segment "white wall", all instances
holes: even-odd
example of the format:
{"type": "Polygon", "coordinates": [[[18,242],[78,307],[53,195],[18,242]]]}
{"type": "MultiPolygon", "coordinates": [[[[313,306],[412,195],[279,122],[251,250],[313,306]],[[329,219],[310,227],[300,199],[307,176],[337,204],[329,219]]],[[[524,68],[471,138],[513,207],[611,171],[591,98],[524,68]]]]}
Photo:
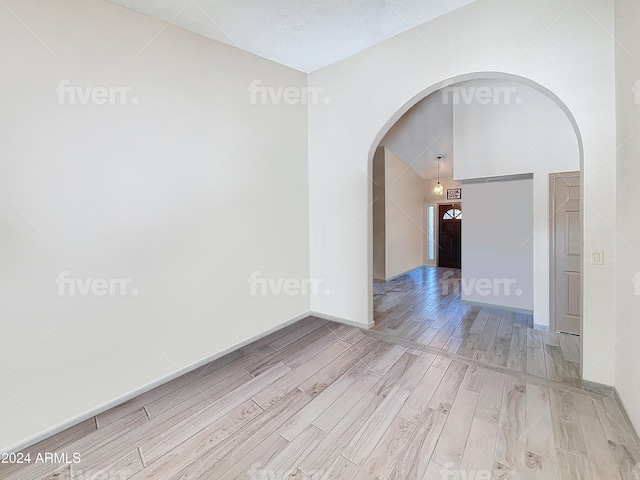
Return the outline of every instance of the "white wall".
{"type": "Polygon", "coordinates": [[[498,182],[464,184],[464,193],[466,201],[463,211],[462,246],[462,300],[470,303],[493,305],[521,311],[532,311],[534,307],[533,284],[533,233],[534,229],[533,214],[533,181],[529,179],[498,182]]]}
{"type": "Polygon", "coordinates": [[[392,278],[423,265],[423,259],[425,231],[423,185],[424,179],[417,174],[404,162],[389,149],[385,147],[385,185],[386,279],[392,278]]]}
{"type": "Polygon", "coordinates": [[[636,428],[640,430],[640,385],[637,368],[640,361],[640,325],[637,320],[640,307],[640,233],[637,210],[640,203],[640,139],[638,135],[640,128],[640,65],[638,61],[640,54],[640,6],[634,0],[616,0],[616,35],[617,41],[616,56],[618,152],[617,159],[617,229],[617,256],[620,260],[617,264],[617,307],[616,312],[617,364],[615,385],[636,428]]]}
{"type": "Polygon", "coordinates": [[[577,136],[567,116],[553,100],[543,93],[523,84],[508,80],[492,81],[483,80],[462,83],[458,86],[460,102],[454,105],[454,144],[455,148],[454,177],[459,180],[529,173],[533,173],[534,202],[533,209],[535,228],[533,232],[534,248],[534,323],[541,328],[548,328],[550,321],[549,288],[550,269],[549,256],[549,173],[580,170],[579,146],[577,136]]]}
{"type": "MultiPolygon", "coordinates": [[[[311,106],[309,115],[311,262],[311,275],[325,280],[333,296],[312,298],[312,309],[366,324],[372,320],[371,167],[373,152],[386,132],[404,112],[427,94],[443,86],[445,80],[478,72],[504,72],[528,78],[554,92],[573,114],[583,138],[584,156],[584,250],[601,249],[614,262],[616,241],[615,220],[610,217],[615,208],[615,162],[605,163],[604,159],[613,158],[616,152],[613,39],[607,32],[614,31],[612,3],[600,0],[587,0],[579,5],[569,5],[549,0],[534,2],[523,0],[478,0],[472,4],[388,40],[336,64],[309,75],[309,86],[323,87],[330,102],[311,106]]],[[[603,266],[584,265],[584,375],[587,380],[610,384],[614,381],[615,355],[615,333],[608,318],[614,309],[615,275],[613,262],[603,266]]]]}
{"type": "Polygon", "coordinates": [[[388,280],[423,265],[424,259],[425,226],[424,207],[424,180],[388,148],[380,146],[376,151],[373,172],[373,187],[374,191],[373,214],[373,279],[388,280]]]}
{"type": "Polygon", "coordinates": [[[4,74],[0,76],[0,188],[4,199],[0,204],[0,305],[4,326],[0,351],[2,386],[0,393],[0,449],[40,433],[278,325],[309,310],[308,295],[250,295],[248,279],[254,270],[274,279],[309,277],[309,232],[306,105],[251,105],[247,88],[256,78],[271,86],[304,86],[307,78],[303,74],[102,1],[23,2],[0,0],[0,55],[4,74]],[[138,104],[118,105],[58,104],[57,85],[66,78],[74,87],[131,86],[138,104]],[[63,270],[80,279],[127,278],[140,293],[136,296],[59,295],[55,280],[63,270]]]}

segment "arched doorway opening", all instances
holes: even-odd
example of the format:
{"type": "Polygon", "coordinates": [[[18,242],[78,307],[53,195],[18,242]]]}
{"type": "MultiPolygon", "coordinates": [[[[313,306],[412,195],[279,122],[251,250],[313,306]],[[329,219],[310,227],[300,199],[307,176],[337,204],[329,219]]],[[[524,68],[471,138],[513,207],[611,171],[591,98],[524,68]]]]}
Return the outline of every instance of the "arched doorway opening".
{"type": "Polygon", "coordinates": [[[563,102],[548,89],[523,77],[493,72],[481,72],[452,78],[424,90],[405,104],[381,129],[370,151],[372,217],[370,221],[372,295],[374,330],[409,341],[561,381],[578,384],[580,376],[581,337],[555,335],[561,324],[557,306],[570,304],[569,312],[575,320],[574,334],[581,334],[581,277],[558,259],[560,250],[574,250],[579,260],[582,247],[580,220],[581,203],[580,188],[563,180],[567,171],[580,178],[583,160],[582,139],[574,117],[563,102]],[[440,209],[449,202],[465,213],[462,223],[462,270],[438,268],[439,246],[437,227],[440,209]],[[434,178],[436,156],[446,159],[443,177],[434,178]],[[440,182],[454,199],[433,195],[433,187],[440,182]],[[422,201],[420,209],[416,206],[415,188],[422,181],[422,201]],[[563,194],[580,208],[571,209],[558,200],[563,194]],[[559,180],[564,190],[552,197],[550,188],[559,180]],[[417,243],[423,260],[418,264],[417,243]],[[553,301],[558,292],[566,297],[553,301]],[[560,237],[570,231],[573,236],[560,237]]]}

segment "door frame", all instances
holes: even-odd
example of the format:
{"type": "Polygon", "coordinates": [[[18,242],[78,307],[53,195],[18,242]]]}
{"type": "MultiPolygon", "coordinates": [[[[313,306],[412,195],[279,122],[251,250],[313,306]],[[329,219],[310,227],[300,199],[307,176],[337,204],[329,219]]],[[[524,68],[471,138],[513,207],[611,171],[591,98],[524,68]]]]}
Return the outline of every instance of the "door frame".
{"type": "MultiPolygon", "coordinates": [[[[581,195],[580,204],[580,214],[581,228],[583,230],[582,171],[573,171],[569,172],[558,172],[549,174],[549,260],[550,264],[549,275],[549,286],[550,290],[549,307],[549,331],[556,334],[556,274],[555,270],[556,264],[555,236],[556,230],[555,217],[556,219],[555,183],[556,179],[578,177],[580,182],[581,195]]],[[[582,304],[583,300],[582,296],[583,290],[582,290],[584,270],[584,259],[581,259],[581,274],[580,283],[581,287],[580,310],[580,338],[582,347],[583,325],[584,318],[582,310],[582,304]]],[[[581,235],[581,243],[580,250],[583,255],[584,252],[584,235],[581,235]]]]}
{"type": "MultiPolygon", "coordinates": [[[[436,268],[441,268],[439,267],[440,245],[440,225],[439,210],[441,205],[448,205],[453,207],[455,204],[459,205],[459,209],[464,212],[461,198],[456,200],[448,201],[440,201],[433,204],[435,209],[434,222],[434,231],[435,251],[435,255],[434,264],[436,268]]],[[[462,249],[462,235],[461,237],[461,251],[462,249]]],[[[461,270],[462,268],[462,262],[461,264],[461,270]]]]}

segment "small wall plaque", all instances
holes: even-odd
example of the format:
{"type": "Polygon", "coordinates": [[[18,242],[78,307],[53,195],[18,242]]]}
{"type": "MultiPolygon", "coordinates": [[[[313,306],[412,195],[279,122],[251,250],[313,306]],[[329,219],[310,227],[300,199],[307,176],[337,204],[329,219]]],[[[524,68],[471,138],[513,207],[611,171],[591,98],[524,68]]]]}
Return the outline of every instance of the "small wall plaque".
{"type": "Polygon", "coordinates": [[[446,195],[447,200],[454,200],[461,199],[461,188],[456,188],[452,189],[447,189],[447,197],[446,195]]]}

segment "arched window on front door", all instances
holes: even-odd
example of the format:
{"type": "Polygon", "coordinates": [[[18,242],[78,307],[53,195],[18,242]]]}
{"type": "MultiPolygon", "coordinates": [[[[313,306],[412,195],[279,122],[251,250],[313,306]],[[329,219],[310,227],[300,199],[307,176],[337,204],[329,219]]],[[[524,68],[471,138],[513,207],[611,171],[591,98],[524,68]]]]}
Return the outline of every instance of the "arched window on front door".
{"type": "Polygon", "coordinates": [[[443,216],[443,220],[461,220],[462,218],[462,211],[456,208],[451,208],[445,212],[443,216]]]}

